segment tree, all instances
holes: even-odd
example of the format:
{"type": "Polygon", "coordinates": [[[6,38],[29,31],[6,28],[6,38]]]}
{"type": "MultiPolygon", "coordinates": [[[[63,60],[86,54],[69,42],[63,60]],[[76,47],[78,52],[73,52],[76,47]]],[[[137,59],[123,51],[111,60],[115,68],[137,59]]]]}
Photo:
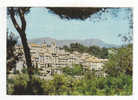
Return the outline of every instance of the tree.
{"type": "Polygon", "coordinates": [[[126,17],[128,20],[129,27],[129,31],[126,36],[126,33],[125,35],[123,34],[118,34],[119,38],[120,36],[123,43],[123,45],[125,45],[133,43],[133,13],[132,8],[126,8],[126,10],[128,14],[126,17]]]}
{"type": "Polygon", "coordinates": [[[89,52],[93,55],[98,56],[96,57],[101,57],[99,55],[101,51],[101,48],[97,46],[92,46],[90,47],[89,48],[89,52]]]}
{"type": "Polygon", "coordinates": [[[129,27],[129,31],[128,33],[124,35],[125,34],[120,34],[117,36],[121,37],[123,43],[121,47],[120,48],[116,48],[112,49],[115,50],[114,53],[109,56],[109,60],[105,65],[104,67],[106,72],[110,75],[113,76],[119,76],[121,73],[126,74],[132,76],[133,68],[133,21],[132,17],[133,19],[132,15],[133,17],[132,9],[130,8],[126,8],[126,10],[128,14],[126,17],[128,21],[129,27]]]}
{"type": "Polygon", "coordinates": [[[101,58],[104,58],[102,59],[107,58],[108,58],[108,49],[104,47],[103,47],[101,51],[101,58]]]}
{"type": "Polygon", "coordinates": [[[72,68],[69,67],[65,67],[62,69],[64,74],[73,76],[77,76],[78,75],[79,76],[83,74],[83,69],[82,65],[74,64],[72,68]]]}
{"type": "Polygon", "coordinates": [[[118,48],[117,52],[115,54],[111,54],[109,58],[109,60],[106,64],[105,62],[104,69],[105,71],[108,75],[113,76],[118,76],[122,73],[129,75],[133,76],[132,75],[133,60],[133,56],[132,58],[133,55],[132,44],[130,44],[125,46],[124,46],[120,48],[118,48]]]}
{"type": "Polygon", "coordinates": [[[30,10],[30,8],[28,7],[21,7],[23,8],[19,7],[15,8],[17,7],[12,8],[14,7],[10,7],[6,10],[8,10],[8,14],[10,17],[15,28],[19,34],[23,45],[24,55],[25,53],[26,64],[28,68],[28,73],[30,76],[30,80],[31,78],[32,73],[33,75],[33,68],[31,59],[30,50],[28,45],[25,30],[26,32],[26,26],[27,22],[26,24],[25,14],[27,14],[30,10]],[[15,15],[19,16],[21,22],[21,26],[20,26],[18,21],[17,20],[15,16],[17,16],[15,15]]]}
{"type": "Polygon", "coordinates": [[[10,70],[11,71],[12,68],[15,68],[16,64],[16,62],[20,59],[18,58],[19,56],[20,55],[22,54],[15,54],[16,53],[15,50],[15,46],[17,42],[17,39],[11,31],[10,35],[8,31],[7,32],[7,72],[8,74],[10,70]]]}
{"type": "Polygon", "coordinates": [[[96,13],[100,11],[105,11],[105,8],[96,8],[92,7],[94,8],[90,7],[83,7],[85,8],[79,7],[47,7],[47,9],[49,9],[51,13],[58,15],[61,19],[66,19],[70,20],[71,19],[77,19],[84,20],[90,17],[91,15],[96,13]]]}

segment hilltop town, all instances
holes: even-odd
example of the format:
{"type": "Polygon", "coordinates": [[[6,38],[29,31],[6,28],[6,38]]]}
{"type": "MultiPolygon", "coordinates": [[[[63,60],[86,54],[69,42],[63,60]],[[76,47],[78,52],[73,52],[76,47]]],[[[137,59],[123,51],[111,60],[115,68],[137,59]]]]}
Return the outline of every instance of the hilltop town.
{"type": "Polygon", "coordinates": [[[12,6],[6,8],[7,13],[7,23],[6,32],[7,36],[6,38],[7,42],[6,49],[6,63],[4,57],[5,49],[1,48],[4,50],[3,55],[1,61],[2,68],[6,67],[6,85],[2,84],[5,88],[3,92],[9,95],[37,95],[45,95],[52,96],[54,95],[61,96],[65,95],[80,96],[133,96],[133,53],[133,9],[130,7],[119,7],[115,8],[111,7],[56,7],[17,7],[12,6]]]}
{"type": "MultiPolygon", "coordinates": [[[[40,44],[30,43],[29,44],[31,55],[32,63],[35,68],[37,66],[40,70],[40,75],[43,76],[49,76],[53,74],[54,73],[58,74],[62,74],[62,71],[60,69],[68,66],[68,67],[72,68],[75,64],[83,66],[84,71],[85,70],[89,69],[90,70],[95,70],[99,71],[104,67],[102,67],[104,63],[108,61],[108,59],[100,59],[87,53],[80,53],[76,51],[73,51],[72,53],[65,51],[65,50],[58,47],[57,47],[55,42],[51,42],[53,43],[51,45],[47,45],[45,41],[44,42],[40,44]]],[[[16,71],[17,69],[20,73],[22,69],[22,68],[26,66],[25,62],[25,58],[23,54],[21,57],[20,55],[20,59],[19,61],[16,65],[16,71]]],[[[20,46],[16,46],[16,52],[18,53],[23,52],[23,48],[20,44],[20,46]]]]}

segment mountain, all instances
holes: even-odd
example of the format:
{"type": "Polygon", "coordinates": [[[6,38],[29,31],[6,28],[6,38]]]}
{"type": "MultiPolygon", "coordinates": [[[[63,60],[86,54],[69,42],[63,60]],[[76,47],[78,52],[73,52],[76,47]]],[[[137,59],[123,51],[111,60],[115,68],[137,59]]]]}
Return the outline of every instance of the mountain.
{"type": "Polygon", "coordinates": [[[39,38],[28,40],[29,43],[35,43],[40,44],[44,42],[44,41],[49,45],[54,41],[55,41],[57,46],[59,47],[63,47],[65,45],[69,46],[71,43],[76,43],[76,42],[86,46],[91,46],[95,45],[100,47],[104,47],[108,48],[113,47],[118,47],[118,45],[105,43],[104,41],[97,39],[91,39],[79,40],[81,39],[75,40],[57,40],[52,38],[46,37],[44,38],[39,38]]]}

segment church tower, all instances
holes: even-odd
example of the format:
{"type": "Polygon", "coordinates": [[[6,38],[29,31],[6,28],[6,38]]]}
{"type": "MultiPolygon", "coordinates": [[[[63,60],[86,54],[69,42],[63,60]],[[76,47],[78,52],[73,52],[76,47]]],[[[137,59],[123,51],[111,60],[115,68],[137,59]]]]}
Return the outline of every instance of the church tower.
{"type": "Polygon", "coordinates": [[[45,43],[45,39],[41,45],[42,48],[46,48],[47,46],[46,41],[45,43]]]}
{"type": "Polygon", "coordinates": [[[56,42],[54,40],[52,43],[52,47],[56,48],[56,42]]]}
{"type": "Polygon", "coordinates": [[[56,42],[54,40],[51,45],[52,52],[55,53],[56,51],[56,42]]]}

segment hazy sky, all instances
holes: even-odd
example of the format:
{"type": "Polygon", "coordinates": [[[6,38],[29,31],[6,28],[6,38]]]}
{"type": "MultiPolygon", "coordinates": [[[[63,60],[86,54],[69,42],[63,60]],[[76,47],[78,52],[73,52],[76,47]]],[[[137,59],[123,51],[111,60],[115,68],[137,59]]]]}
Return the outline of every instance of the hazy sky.
{"type": "MultiPolygon", "coordinates": [[[[130,12],[127,11],[126,8],[122,8],[118,10],[115,9],[112,9],[108,12],[112,12],[114,10],[115,14],[113,13],[106,13],[100,16],[103,19],[99,20],[96,18],[96,15],[92,15],[92,17],[87,19],[83,21],[79,20],[72,20],[60,19],[57,15],[50,13],[47,9],[43,8],[31,8],[31,12],[27,15],[26,14],[27,26],[26,32],[28,40],[29,39],[44,37],[49,37],[57,39],[88,39],[93,38],[102,40],[107,43],[114,44],[119,44],[121,43],[121,39],[118,36],[118,34],[127,34],[129,31],[129,22],[127,18],[129,16],[130,12]],[[98,22],[95,22],[95,20],[98,20],[98,22]]],[[[8,20],[7,21],[9,30],[15,33],[17,33],[13,26],[12,22],[11,21],[8,16],[8,20]]]]}

